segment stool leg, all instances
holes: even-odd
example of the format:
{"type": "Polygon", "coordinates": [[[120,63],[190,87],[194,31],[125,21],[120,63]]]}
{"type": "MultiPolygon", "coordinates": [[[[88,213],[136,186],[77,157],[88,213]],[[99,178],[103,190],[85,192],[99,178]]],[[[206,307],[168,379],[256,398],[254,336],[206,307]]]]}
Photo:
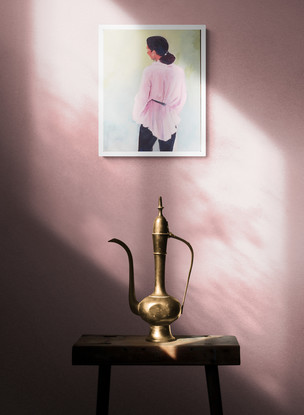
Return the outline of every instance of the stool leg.
{"type": "Polygon", "coordinates": [[[210,411],[210,415],[223,415],[221,396],[218,369],[218,365],[205,365],[205,371],[206,375],[208,392],[210,411]]]}
{"type": "Polygon", "coordinates": [[[99,366],[98,384],[97,397],[97,402],[96,415],[108,415],[109,401],[110,385],[111,365],[103,365],[99,366]]]}

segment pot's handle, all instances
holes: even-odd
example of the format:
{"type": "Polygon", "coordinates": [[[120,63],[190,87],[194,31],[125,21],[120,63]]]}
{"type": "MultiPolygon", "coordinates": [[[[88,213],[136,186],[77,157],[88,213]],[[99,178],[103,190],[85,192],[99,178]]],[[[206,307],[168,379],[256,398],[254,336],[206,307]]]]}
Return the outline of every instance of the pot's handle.
{"type": "Polygon", "coordinates": [[[183,313],[183,309],[187,292],[191,273],[193,265],[194,253],[193,249],[190,243],[183,239],[177,236],[176,236],[170,232],[169,233],[169,237],[171,237],[180,241],[186,244],[189,248],[191,252],[191,262],[187,280],[186,286],[185,290],[181,307],[181,313],[183,313]]]}

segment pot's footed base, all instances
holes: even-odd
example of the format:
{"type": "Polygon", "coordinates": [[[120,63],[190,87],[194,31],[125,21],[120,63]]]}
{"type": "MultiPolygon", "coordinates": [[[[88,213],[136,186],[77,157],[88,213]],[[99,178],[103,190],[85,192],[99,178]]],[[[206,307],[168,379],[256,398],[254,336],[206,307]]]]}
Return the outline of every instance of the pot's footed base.
{"type": "Polygon", "coordinates": [[[160,326],[154,326],[150,325],[150,331],[149,335],[146,339],[147,341],[159,343],[163,342],[167,342],[174,341],[175,339],[171,332],[171,328],[170,325],[160,326]]]}

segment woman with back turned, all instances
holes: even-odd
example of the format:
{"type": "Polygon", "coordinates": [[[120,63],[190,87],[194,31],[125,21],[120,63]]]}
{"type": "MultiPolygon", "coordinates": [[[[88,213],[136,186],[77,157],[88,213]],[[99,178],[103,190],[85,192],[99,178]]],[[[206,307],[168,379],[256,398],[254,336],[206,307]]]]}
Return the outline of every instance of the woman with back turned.
{"type": "Polygon", "coordinates": [[[173,151],[177,129],[180,119],[179,114],[185,104],[186,96],[185,76],[182,68],[174,64],[175,58],[168,50],[169,46],[167,41],[164,37],[158,36],[152,36],[147,39],[147,53],[153,62],[151,65],[144,69],[139,90],[135,98],[133,113],[133,119],[140,125],[138,151],[152,151],[154,143],[158,140],[160,151],[173,151]]]}

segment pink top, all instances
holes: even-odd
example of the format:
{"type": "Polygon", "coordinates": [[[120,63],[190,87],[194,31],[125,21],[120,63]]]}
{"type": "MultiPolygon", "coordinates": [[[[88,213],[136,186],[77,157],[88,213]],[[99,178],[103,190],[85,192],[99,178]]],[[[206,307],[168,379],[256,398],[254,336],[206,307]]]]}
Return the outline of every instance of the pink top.
{"type": "Polygon", "coordinates": [[[179,114],[185,104],[186,98],[186,92],[185,77],[183,69],[174,64],[168,65],[164,64],[159,61],[155,61],[151,65],[144,69],[139,91],[136,96],[133,111],[133,119],[139,124],[150,129],[155,137],[165,141],[169,140],[173,134],[177,131],[177,127],[180,121],[179,114]],[[152,101],[155,100],[160,102],[152,101]]]}

